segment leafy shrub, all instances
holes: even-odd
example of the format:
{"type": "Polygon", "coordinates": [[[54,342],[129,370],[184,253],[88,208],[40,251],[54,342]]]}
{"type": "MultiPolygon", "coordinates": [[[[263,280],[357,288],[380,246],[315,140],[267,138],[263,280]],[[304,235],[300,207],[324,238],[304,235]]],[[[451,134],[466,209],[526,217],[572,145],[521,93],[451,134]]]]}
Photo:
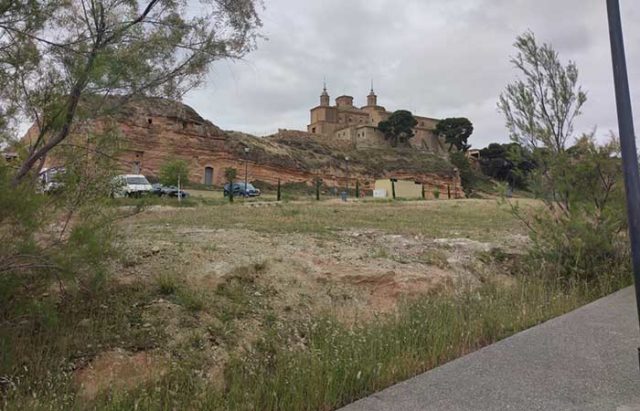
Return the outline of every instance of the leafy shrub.
{"type": "Polygon", "coordinates": [[[172,186],[178,186],[178,182],[182,187],[190,182],[188,181],[189,175],[189,171],[187,162],[183,160],[172,160],[164,163],[159,170],[159,180],[163,185],[172,186]]]}
{"type": "MultiPolygon", "coordinates": [[[[0,164],[0,281],[7,281],[7,277],[16,276],[23,282],[45,285],[54,278],[61,285],[65,283],[79,285],[85,289],[94,289],[103,283],[109,254],[113,254],[116,236],[113,220],[118,217],[118,211],[109,206],[108,189],[115,168],[109,155],[97,155],[88,150],[69,145],[62,145],[55,150],[55,163],[64,166],[64,172],[55,175],[61,187],[51,194],[41,193],[39,180],[35,175],[16,186],[12,185],[13,169],[7,164],[0,164]]],[[[109,153],[111,134],[88,135],[88,143],[95,153],[109,153]]]]}
{"type": "Polygon", "coordinates": [[[541,169],[532,174],[536,179],[531,183],[547,206],[529,217],[515,205],[512,210],[529,226],[532,243],[530,257],[535,260],[535,270],[561,279],[566,282],[577,280],[591,281],[602,275],[621,270],[628,270],[629,260],[629,248],[626,233],[627,223],[624,203],[623,180],[618,146],[613,140],[606,145],[597,145],[593,139],[587,136],[582,138],[572,147],[566,151],[543,159],[541,169]]]}

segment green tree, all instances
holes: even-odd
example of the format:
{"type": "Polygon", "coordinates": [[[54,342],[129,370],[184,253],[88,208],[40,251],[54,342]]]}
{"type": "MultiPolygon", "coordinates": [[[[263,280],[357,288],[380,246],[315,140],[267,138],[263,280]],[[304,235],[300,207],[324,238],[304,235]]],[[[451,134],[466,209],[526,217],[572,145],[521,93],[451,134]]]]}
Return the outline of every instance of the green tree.
{"type": "Polygon", "coordinates": [[[13,177],[13,186],[21,182],[35,165],[40,164],[49,151],[65,140],[85,118],[103,116],[114,112],[124,103],[139,96],[162,96],[177,98],[203,81],[212,63],[217,60],[241,58],[255,46],[256,30],[261,25],[256,8],[256,0],[241,0],[235,1],[215,0],[198,3],[198,13],[190,12],[191,3],[164,0],[128,1],[97,0],[89,1],[46,0],[42,2],[0,1],[0,104],[3,108],[4,123],[24,119],[33,121],[37,127],[33,140],[13,177]]]}
{"type": "Polygon", "coordinates": [[[237,170],[234,168],[229,167],[225,169],[224,173],[229,189],[228,188],[229,202],[233,202],[234,195],[233,194],[233,185],[235,180],[237,176],[237,170]]]}
{"type": "Polygon", "coordinates": [[[466,152],[471,147],[468,143],[468,139],[472,134],[474,129],[472,123],[466,118],[447,118],[438,122],[436,126],[435,133],[439,136],[444,138],[446,144],[449,144],[449,151],[452,151],[454,146],[460,151],[466,152]]]}
{"type": "Polygon", "coordinates": [[[97,155],[96,152],[108,154],[112,153],[113,134],[106,130],[101,134],[88,133],[87,138],[96,151],[80,153],[70,146],[59,147],[58,159],[66,166],[58,169],[54,177],[59,186],[54,195],[44,195],[36,191],[37,179],[15,187],[11,184],[14,170],[12,164],[0,159],[0,289],[16,287],[15,293],[20,295],[41,292],[51,286],[54,279],[64,293],[65,284],[77,284],[84,291],[95,291],[104,283],[108,266],[107,262],[117,246],[117,234],[113,222],[124,215],[112,207],[107,206],[110,183],[117,166],[110,155],[97,155]]]}
{"type": "Polygon", "coordinates": [[[159,179],[161,184],[169,186],[177,186],[179,181],[182,186],[188,183],[189,171],[188,163],[183,160],[171,160],[164,163],[161,167],[159,171],[159,179]]]}
{"type": "Polygon", "coordinates": [[[488,176],[497,180],[506,182],[514,187],[527,188],[527,181],[530,174],[536,167],[533,154],[517,143],[500,144],[493,143],[479,151],[480,155],[479,162],[483,173],[488,176]]]}
{"type": "Polygon", "coordinates": [[[576,279],[591,281],[617,270],[626,270],[629,262],[627,240],[621,233],[626,231],[626,217],[624,210],[622,175],[619,148],[614,139],[606,145],[596,145],[592,134],[581,137],[573,146],[567,148],[567,143],[573,136],[573,124],[587,98],[578,83],[578,70],[575,63],[562,64],[556,51],[548,44],[539,45],[530,31],[517,38],[515,46],[519,53],[511,60],[523,77],[508,85],[497,105],[503,113],[512,139],[532,154],[536,167],[530,174],[529,185],[547,206],[546,210],[524,214],[517,206],[513,206],[514,211],[529,227],[533,246],[530,255],[537,260],[531,264],[546,266],[545,270],[568,282],[576,279]]]}
{"type": "Polygon", "coordinates": [[[538,44],[532,32],[527,32],[517,38],[514,47],[519,51],[511,61],[523,76],[507,86],[499,99],[498,106],[505,116],[506,124],[513,142],[517,143],[534,154],[534,160],[539,167],[537,186],[545,191],[540,193],[549,206],[568,212],[570,207],[571,186],[567,184],[567,165],[569,161],[566,151],[567,142],[573,135],[573,126],[575,118],[581,114],[581,108],[586,101],[586,95],[578,83],[578,68],[572,61],[563,66],[558,54],[550,44],[538,44]]]}
{"type": "Polygon", "coordinates": [[[378,129],[383,133],[385,137],[391,144],[394,148],[399,145],[408,145],[409,139],[415,136],[413,129],[418,123],[417,121],[410,111],[404,110],[398,110],[391,114],[387,120],[381,121],[378,125],[378,129]]]}
{"type": "Polygon", "coordinates": [[[449,154],[450,161],[458,170],[460,176],[462,187],[466,195],[469,196],[472,194],[477,182],[477,178],[475,173],[470,164],[469,161],[464,152],[458,151],[454,151],[449,154]]]}
{"type": "Polygon", "coordinates": [[[532,32],[527,32],[518,37],[514,45],[519,52],[511,61],[521,73],[523,77],[508,85],[499,98],[498,107],[505,117],[508,130],[513,141],[532,151],[540,146],[557,153],[564,151],[568,139],[572,136],[575,118],[581,114],[581,109],[587,98],[586,94],[578,84],[578,69],[575,63],[570,61],[566,66],[562,64],[557,53],[550,44],[538,44],[532,32]]]}

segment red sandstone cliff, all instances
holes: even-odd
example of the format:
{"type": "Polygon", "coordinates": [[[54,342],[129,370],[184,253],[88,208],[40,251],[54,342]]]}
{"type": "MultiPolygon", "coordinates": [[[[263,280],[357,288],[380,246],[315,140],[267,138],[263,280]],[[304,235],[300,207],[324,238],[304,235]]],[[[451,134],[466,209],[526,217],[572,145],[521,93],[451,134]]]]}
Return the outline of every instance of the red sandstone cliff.
{"type": "MultiPolygon", "coordinates": [[[[350,181],[359,180],[363,189],[372,188],[376,179],[385,178],[406,179],[424,183],[429,194],[436,186],[442,192],[450,190],[453,197],[463,197],[459,176],[451,164],[444,159],[433,154],[406,149],[391,149],[387,148],[352,150],[339,144],[302,131],[282,130],[274,136],[260,138],[237,132],[225,132],[184,104],[160,98],[153,98],[140,101],[130,102],[116,110],[107,117],[87,122],[75,128],[76,137],[89,130],[101,130],[106,123],[115,124],[124,143],[119,158],[122,172],[139,172],[146,175],[155,176],[164,162],[178,158],[186,160],[190,165],[190,179],[196,183],[205,183],[205,168],[212,174],[212,184],[218,187],[224,183],[224,168],[231,167],[238,169],[238,174],[243,176],[247,160],[249,181],[261,181],[274,184],[280,179],[282,183],[312,183],[314,179],[321,178],[327,186],[344,187],[348,171],[350,181]],[[243,150],[249,148],[248,154],[243,150]]],[[[31,129],[25,139],[35,132],[31,129]]]]}

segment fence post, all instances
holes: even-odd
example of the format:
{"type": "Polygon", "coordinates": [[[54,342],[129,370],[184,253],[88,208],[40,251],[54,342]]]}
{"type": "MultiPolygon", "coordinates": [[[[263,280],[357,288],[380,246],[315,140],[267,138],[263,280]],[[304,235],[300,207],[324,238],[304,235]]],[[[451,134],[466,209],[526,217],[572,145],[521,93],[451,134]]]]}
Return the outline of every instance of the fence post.
{"type": "Polygon", "coordinates": [[[281,183],[280,179],[278,179],[277,186],[277,201],[281,201],[281,183]]]}

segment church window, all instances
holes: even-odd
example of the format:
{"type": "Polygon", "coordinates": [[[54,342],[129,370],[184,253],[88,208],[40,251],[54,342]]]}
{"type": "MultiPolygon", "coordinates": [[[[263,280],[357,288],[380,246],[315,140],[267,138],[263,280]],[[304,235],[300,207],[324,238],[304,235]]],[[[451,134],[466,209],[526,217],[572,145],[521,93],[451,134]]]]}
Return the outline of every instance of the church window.
{"type": "Polygon", "coordinates": [[[312,133],[316,134],[314,133],[316,133],[316,129],[314,126],[312,129],[312,133]]]}

